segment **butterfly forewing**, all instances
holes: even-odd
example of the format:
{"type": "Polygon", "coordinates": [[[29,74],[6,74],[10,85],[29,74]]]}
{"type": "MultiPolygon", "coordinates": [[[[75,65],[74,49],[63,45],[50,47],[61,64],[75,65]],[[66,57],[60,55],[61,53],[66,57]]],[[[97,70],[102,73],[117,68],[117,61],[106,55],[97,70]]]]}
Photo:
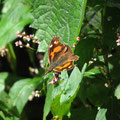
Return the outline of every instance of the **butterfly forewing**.
{"type": "Polygon", "coordinates": [[[64,45],[59,41],[60,37],[53,37],[49,46],[48,53],[48,60],[49,64],[50,64],[57,60],[57,57],[56,56],[62,52],[65,48],[65,45],[64,45]]]}

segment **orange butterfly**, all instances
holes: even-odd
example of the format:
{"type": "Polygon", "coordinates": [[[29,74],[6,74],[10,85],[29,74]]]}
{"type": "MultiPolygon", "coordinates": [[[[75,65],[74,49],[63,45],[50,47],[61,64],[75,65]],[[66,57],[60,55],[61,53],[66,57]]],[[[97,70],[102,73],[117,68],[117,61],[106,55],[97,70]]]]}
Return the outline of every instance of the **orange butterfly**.
{"type": "Polygon", "coordinates": [[[74,68],[74,61],[76,61],[80,58],[76,55],[73,54],[75,53],[73,53],[71,48],[69,48],[71,47],[65,44],[63,44],[59,41],[60,37],[53,37],[49,46],[48,51],[48,62],[50,66],[45,74],[46,74],[52,71],[52,70],[58,72],[64,71],[68,71],[74,68]]]}

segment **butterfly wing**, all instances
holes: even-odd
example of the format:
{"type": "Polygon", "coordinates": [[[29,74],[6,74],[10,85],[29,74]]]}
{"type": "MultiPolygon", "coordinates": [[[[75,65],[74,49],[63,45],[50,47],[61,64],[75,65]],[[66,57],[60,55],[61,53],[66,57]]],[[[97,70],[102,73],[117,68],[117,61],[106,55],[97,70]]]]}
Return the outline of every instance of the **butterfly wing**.
{"type": "Polygon", "coordinates": [[[48,51],[48,63],[51,64],[59,58],[56,56],[61,56],[59,55],[63,53],[64,50],[65,52],[65,45],[63,44],[59,41],[60,37],[53,37],[49,46],[48,51]]]}
{"type": "Polygon", "coordinates": [[[72,69],[74,66],[74,61],[76,61],[80,58],[78,56],[73,54],[72,49],[67,45],[63,44],[59,41],[60,37],[53,37],[49,46],[48,51],[48,61],[50,65],[50,66],[47,72],[46,73],[46,74],[51,71],[53,70],[59,72],[67,70],[67,71],[72,69]]]}
{"type": "Polygon", "coordinates": [[[68,70],[66,71],[68,71],[74,68],[74,61],[76,61],[80,58],[78,56],[73,54],[72,49],[67,45],[64,46],[67,48],[66,50],[61,56],[58,60],[58,61],[55,62],[60,64],[56,64],[58,65],[52,70],[59,72],[68,70]]]}

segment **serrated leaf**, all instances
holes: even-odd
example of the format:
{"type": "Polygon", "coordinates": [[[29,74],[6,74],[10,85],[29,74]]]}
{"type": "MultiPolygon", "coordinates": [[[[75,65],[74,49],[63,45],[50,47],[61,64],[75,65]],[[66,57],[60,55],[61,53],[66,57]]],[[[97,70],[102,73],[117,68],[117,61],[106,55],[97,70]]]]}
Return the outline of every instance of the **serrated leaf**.
{"type": "Polygon", "coordinates": [[[31,7],[28,5],[27,5],[25,0],[8,0],[10,1],[6,1],[6,3],[3,8],[3,13],[2,17],[0,21],[0,31],[3,31],[1,32],[0,33],[0,49],[3,45],[4,46],[8,43],[12,41],[17,37],[16,33],[17,31],[21,31],[25,25],[26,25],[32,22],[32,18],[30,13],[31,7]]]}
{"type": "Polygon", "coordinates": [[[35,1],[33,5],[34,5],[35,10],[33,11],[34,21],[31,26],[34,28],[38,29],[38,31],[36,34],[40,40],[46,40],[48,44],[49,44],[52,37],[55,36],[59,36],[63,39],[60,40],[65,42],[63,43],[67,43],[72,46],[73,43],[75,38],[79,35],[80,30],[84,16],[85,9],[87,0],[79,0],[75,1],[73,0],[67,1],[69,0],[53,1],[47,1],[41,0],[39,1],[35,1]]]}
{"type": "Polygon", "coordinates": [[[33,79],[27,78],[28,79],[23,79],[15,83],[10,90],[10,93],[9,93],[11,100],[12,101],[14,106],[16,106],[17,110],[18,108],[19,113],[21,113],[23,108],[27,101],[29,96],[31,95],[32,91],[34,91],[37,87],[42,81],[42,78],[37,77],[33,79]]]}
{"type": "Polygon", "coordinates": [[[107,109],[100,109],[98,112],[95,120],[107,120],[105,115],[107,111],[107,109]]]}

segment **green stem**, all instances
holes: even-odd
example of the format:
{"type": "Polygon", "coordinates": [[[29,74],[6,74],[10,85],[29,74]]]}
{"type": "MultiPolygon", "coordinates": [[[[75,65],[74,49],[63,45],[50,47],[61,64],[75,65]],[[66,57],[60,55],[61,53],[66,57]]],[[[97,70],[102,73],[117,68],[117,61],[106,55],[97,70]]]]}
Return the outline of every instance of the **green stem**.
{"type": "Polygon", "coordinates": [[[13,72],[16,73],[16,57],[13,47],[11,43],[10,43],[7,45],[8,51],[7,55],[8,61],[10,64],[10,66],[13,72]]]}

